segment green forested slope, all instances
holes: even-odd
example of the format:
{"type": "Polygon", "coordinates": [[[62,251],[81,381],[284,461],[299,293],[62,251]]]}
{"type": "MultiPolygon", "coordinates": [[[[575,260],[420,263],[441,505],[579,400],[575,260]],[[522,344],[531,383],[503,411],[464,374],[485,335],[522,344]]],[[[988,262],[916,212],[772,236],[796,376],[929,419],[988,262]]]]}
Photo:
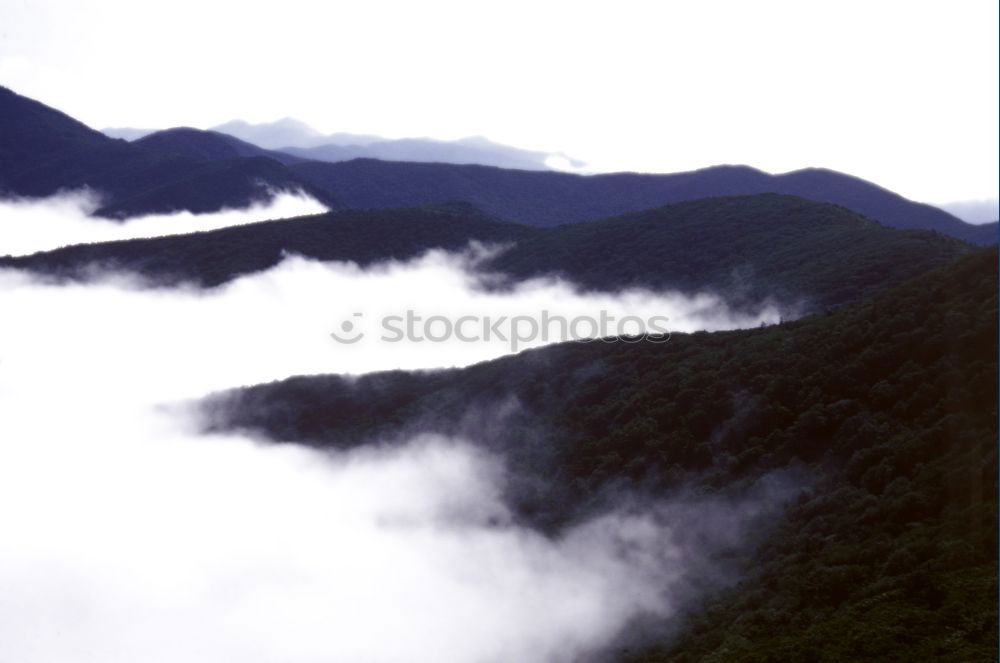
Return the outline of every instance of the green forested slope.
{"type": "Polygon", "coordinates": [[[770,328],[675,336],[665,343],[569,344],[537,350],[464,369],[415,374],[388,373],[347,380],[334,376],[293,379],[214,397],[209,407],[212,428],[247,428],[278,439],[341,447],[428,430],[463,435],[506,454],[512,472],[506,498],[523,518],[549,531],[602,506],[607,487],[657,493],[693,481],[705,493],[718,492],[784,467],[803,475],[803,492],[757,551],[743,560],[743,583],[712,597],[682,625],[678,638],[628,655],[632,661],[977,661],[994,659],[997,641],[996,582],[997,516],[997,253],[984,250],[861,304],[770,328]]]}

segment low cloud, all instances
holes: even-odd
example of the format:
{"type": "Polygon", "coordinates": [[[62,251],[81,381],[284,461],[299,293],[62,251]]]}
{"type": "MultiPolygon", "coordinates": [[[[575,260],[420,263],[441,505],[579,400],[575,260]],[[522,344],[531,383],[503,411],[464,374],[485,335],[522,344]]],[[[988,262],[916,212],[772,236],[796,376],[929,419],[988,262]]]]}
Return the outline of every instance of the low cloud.
{"type": "Polygon", "coordinates": [[[646,505],[644,512],[610,511],[551,538],[512,524],[497,493],[502,464],[463,442],[425,436],[389,451],[372,448],[336,457],[291,446],[263,447],[239,437],[193,438],[163,422],[113,409],[111,425],[56,417],[2,423],[4,441],[0,457],[0,522],[6,538],[0,549],[0,616],[6,626],[0,658],[21,661],[246,661],[515,661],[547,663],[578,660],[603,648],[632,620],[641,616],[669,617],[689,601],[692,582],[720,572],[705,561],[713,552],[742,543],[755,517],[776,507],[776,496],[755,494],[728,501],[667,500],[646,505]]]}
{"type": "MultiPolygon", "coordinates": [[[[445,342],[382,342],[378,320],[413,310],[425,317],[539,317],[542,311],[567,318],[611,316],[667,319],[670,331],[719,330],[777,322],[781,311],[772,305],[751,313],[733,312],[715,295],[690,296],[633,289],[614,294],[577,292],[571,284],[557,280],[534,280],[505,290],[487,291],[480,288],[480,276],[470,269],[464,256],[434,251],[414,261],[383,263],[364,269],[350,263],[326,263],[291,256],[275,267],[206,291],[191,287],[146,289],[141,281],[122,274],[104,273],[87,283],[61,285],[41,282],[17,270],[0,270],[0,300],[9,323],[0,328],[0,355],[8,373],[29,382],[42,366],[68,373],[76,369],[85,380],[105,374],[119,375],[132,385],[122,398],[141,393],[147,401],[194,397],[213,390],[273,380],[296,374],[339,373],[463,366],[511,353],[511,340],[493,336],[490,341],[464,342],[454,336],[445,342]],[[330,337],[348,321],[357,322],[359,330],[369,332],[362,342],[345,346],[330,337]]],[[[541,336],[521,344],[517,349],[543,345],[541,336]]]]}
{"type": "Polygon", "coordinates": [[[195,214],[186,211],[133,218],[125,222],[116,221],[90,216],[100,205],[100,198],[90,190],[80,190],[42,199],[2,199],[0,205],[0,255],[24,255],[53,249],[72,244],[155,237],[209,230],[272,219],[285,218],[325,212],[328,208],[303,193],[277,192],[269,202],[255,204],[243,209],[230,209],[208,214],[195,214]]]}
{"type": "MultiPolygon", "coordinates": [[[[727,570],[710,562],[715,551],[746,544],[762,519],[770,519],[788,492],[765,486],[721,500],[680,494],[607,510],[551,538],[515,523],[501,495],[509,466],[471,437],[446,438],[416,432],[404,445],[383,446],[378,439],[353,452],[333,455],[288,444],[276,446],[238,435],[201,436],[178,409],[160,406],[220,389],[299,374],[463,365],[509,353],[506,343],[337,344],[328,335],[345,316],[361,309],[374,316],[407,307],[430,313],[533,313],[542,308],[572,316],[602,309],[618,314],[666,314],[675,331],[753,325],[777,319],[773,309],[749,315],[731,313],[717,298],[634,291],[612,295],[587,295],[560,281],[536,281],[502,292],[484,291],[463,256],[432,252],[418,260],[370,267],[289,258],[273,269],[206,291],[193,288],[149,288],[129,275],[107,273],[88,283],[56,285],[13,270],[0,271],[0,412],[0,587],[0,620],[5,624],[0,659],[16,661],[260,662],[352,660],[569,662],[585,658],[609,645],[630,621],[645,614],[665,619],[684,607],[706,578],[725,583],[727,570]]],[[[70,210],[67,228],[79,221],[70,210]]]]}

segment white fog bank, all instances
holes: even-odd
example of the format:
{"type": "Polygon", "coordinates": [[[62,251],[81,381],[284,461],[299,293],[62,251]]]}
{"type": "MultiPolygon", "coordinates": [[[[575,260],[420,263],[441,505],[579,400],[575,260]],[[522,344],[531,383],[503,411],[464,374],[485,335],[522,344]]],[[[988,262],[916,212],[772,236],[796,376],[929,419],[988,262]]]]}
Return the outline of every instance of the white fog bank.
{"type": "MultiPolygon", "coordinates": [[[[503,292],[485,292],[466,255],[431,252],[417,260],[368,267],[290,257],[274,268],[211,290],[147,287],[127,275],[107,274],[89,283],[54,285],[13,269],[0,272],[0,532],[0,624],[0,660],[22,663],[220,663],[303,663],[339,661],[466,663],[571,663],[607,646],[631,620],[641,615],[671,616],[688,599],[690,574],[716,573],[704,563],[711,549],[743,543],[750,517],[772,513],[786,493],[766,489],[726,500],[676,496],[630,511],[611,509],[551,539],[513,523],[503,502],[504,458],[485,455],[471,439],[445,439],[426,432],[393,449],[371,446],[335,455],[231,435],[201,436],[175,409],[156,406],[222,389],[303,374],[465,365],[513,352],[506,342],[381,342],[377,320],[412,309],[424,316],[607,315],[666,316],[670,330],[722,329],[777,321],[777,308],[737,315],[716,297],[633,291],[606,295],[582,294],[562,281],[533,281],[503,292]],[[350,346],[330,338],[347,320],[367,336],[350,346]]],[[[85,227],[71,212],[65,228],[85,227]]]]}
{"type": "Polygon", "coordinates": [[[229,209],[207,214],[195,214],[186,211],[137,217],[121,222],[90,216],[101,204],[94,192],[83,190],[40,199],[0,199],[0,255],[25,255],[73,244],[156,237],[216,229],[255,222],[327,212],[327,207],[303,193],[277,192],[270,201],[239,209],[229,209]]]}
{"type": "MultiPolygon", "coordinates": [[[[0,357],[5,375],[23,385],[58,375],[61,383],[82,386],[113,375],[125,381],[114,397],[145,403],[196,397],[209,391],[273,380],[297,374],[344,373],[464,366],[546,343],[540,333],[513,346],[508,322],[515,317],[596,320],[602,317],[661,319],[670,331],[720,330],[777,322],[782,312],[774,305],[749,314],[733,312],[714,294],[696,296],[635,290],[611,294],[582,293],[558,279],[531,281],[505,291],[484,291],[466,256],[433,251],[414,261],[382,263],[363,270],[350,263],[325,263],[291,256],[270,270],[246,276],[218,288],[145,289],[139,281],[112,273],[92,282],[62,285],[40,282],[17,270],[0,270],[0,303],[7,321],[0,329],[0,357]],[[416,336],[393,341],[384,321],[394,315],[396,330],[410,311],[422,319],[416,336]],[[448,323],[466,317],[461,337],[481,339],[463,342],[456,333],[437,343],[448,323]],[[486,322],[507,321],[498,334],[487,333],[486,322]],[[364,335],[352,345],[335,341],[333,332],[348,340],[364,335]]],[[[581,335],[598,336],[592,324],[577,324],[581,335]]],[[[551,324],[549,342],[560,340],[558,324],[551,324]]],[[[627,334],[637,326],[625,325],[627,334]]]]}

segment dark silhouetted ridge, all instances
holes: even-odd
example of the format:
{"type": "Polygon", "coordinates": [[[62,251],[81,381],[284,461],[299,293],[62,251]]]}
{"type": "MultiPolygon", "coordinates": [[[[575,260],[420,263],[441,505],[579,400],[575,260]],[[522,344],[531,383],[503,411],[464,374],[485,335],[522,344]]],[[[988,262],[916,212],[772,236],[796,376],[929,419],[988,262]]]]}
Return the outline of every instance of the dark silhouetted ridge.
{"type": "Polygon", "coordinates": [[[325,192],[314,189],[280,164],[252,146],[239,146],[227,137],[216,139],[204,132],[183,129],[147,137],[141,145],[109,138],[60,112],[0,87],[0,191],[8,195],[39,197],[85,187],[100,193],[105,204],[98,214],[119,217],[178,210],[208,212],[230,207],[242,207],[268,197],[275,190],[304,190],[329,205],[337,205],[325,192]],[[266,158],[274,165],[264,165],[261,160],[266,158]],[[224,142],[228,142],[235,152],[225,148],[224,142]]]}
{"type": "Polygon", "coordinates": [[[666,343],[566,343],[459,369],[417,373],[389,372],[348,379],[337,376],[299,377],[218,395],[205,406],[210,430],[242,429],[275,440],[343,450],[375,439],[384,444],[408,440],[416,429],[475,441],[507,461],[505,499],[521,519],[551,532],[622,502],[622,495],[667,496],[680,489],[720,498],[781,471],[798,478],[801,491],[780,517],[762,529],[755,551],[738,551],[727,560],[743,577],[739,585],[714,593],[691,613],[648,624],[647,636],[661,643],[634,646],[616,660],[634,662],[865,660],[878,661],[991,660],[997,647],[997,251],[982,250],[881,294],[835,312],[763,329],[674,335],[666,343]]]}
{"type": "MultiPolygon", "coordinates": [[[[807,169],[775,176],[746,166],[718,166],[685,173],[663,174],[619,173],[587,176],[565,173],[442,163],[417,163],[363,159],[329,163],[264,149],[218,132],[182,128],[160,131],[132,143],[108,138],[55,110],[0,87],[0,192],[24,196],[47,196],[62,190],[90,187],[106,196],[102,213],[117,217],[174,209],[210,210],[246,206],[271,190],[293,188],[304,190],[332,208],[376,209],[405,208],[464,199],[492,216],[528,225],[544,227],[587,221],[695,199],[773,193],[793,195],[814,201],[837,204],[893,228],[930,230],[974,243],[996,243],[997,225],[975,227],[933,206],[916,203],[862,179],[824,169],[807,169]],[[251,158],[269,158],[278,165],[266,168],[251,158]],[[192,174],[213,179],[201,183],[192,174]]],[[[466,141],[465,148],[479,144],[466,141]]]]}
{"type": "MultiPolygon", "coordinates": [[[[756,306],[770,298],[801,311],[823,309],[854,301],[946,263],[970,249],[960,241],[927,232],[892,230],[843,208],[776,193],[691,201],[603,220],[548,228],[536,228],[494,220],[467,202],[432,204],[413,209],[348,211],[289,220],[259,223],[188,235],[68,247],[54,251],[0,261],[4,264],[68,278],[85,278],[94,263],[138,273],[161,283],[188,281],[212,287],[241,275],[273,267],[288,252],[320,260],[353,261],[363,265],[380,260],[412,258],[429,249],[460,250],[473,240],[511,246],[480,268],[507,275],[512,281],[551,276],[560,277],[586,290],[608,291],[632,288],[718,293],[733,306],[756,306]]],[[[153,200],[143,200],[142,208],[156,207],[153,200]]],[[[180,193],[170,192],[167,199],[176,200],[180,193]]]]}

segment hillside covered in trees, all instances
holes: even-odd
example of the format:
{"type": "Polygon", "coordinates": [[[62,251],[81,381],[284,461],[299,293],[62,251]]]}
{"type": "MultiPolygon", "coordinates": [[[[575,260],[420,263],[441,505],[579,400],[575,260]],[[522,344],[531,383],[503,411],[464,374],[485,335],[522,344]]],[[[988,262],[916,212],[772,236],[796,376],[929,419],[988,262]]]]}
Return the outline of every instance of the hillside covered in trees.
{"type": "Polygon", "coordinates": [[[351,261],[364,266],[378,261],[411,259],[430,249],[462,250],[472,241],[507,247],[495,257],[478,265],[481,271],[505,274],[511,282],[540,277],[561,277],[586,290],[615,291],[630,287],[718,293],[734,306],[752,306],[769,299],[799,311],[822,310],[862,298],[944,264],[971,249],[967,244],[932,232],[892,230],[835,205],[817,203],[792,196],[765,194],[691,201],[599,221],[536,229],[493,219],[463,203],[402,210],[345,211],[295,219],[258,223],[193,234],[72,246],[29,256],[0,259],[0,265],[26,269],[59,278],[82,279],[93,275],[92,266],[132,272],[164,285],[187,281],[211,288],[243,275],[271,268],[290,253],[320,260],[351,261]]]}
{"type": "Polygon", "coordinates": [[[507,500],[521,518],[552,534],[628,491],[651,496],[685,484],[709,496],[784,469],[802,477],[802,491],[761,545],[738,560],[744,576],[739,585],[717,592],[678,623],[660,625],[660,643],[626,643],[617,655],[623,661],[991,661],[997,649],[997,251],[982,250],[876,296],[837,310],[768,328],[714,333],[676,334],[664,343],[572,343],[531,351],[462,369],[417,373],[382,373],[347,379],[335,376],[296,378],[215,395],[204,407],[206,430],[242,429],[276,440],[343,449],[377,439],[389,443],[421,430],[464,436],[506,456],[509,468],[507,500]]]}

